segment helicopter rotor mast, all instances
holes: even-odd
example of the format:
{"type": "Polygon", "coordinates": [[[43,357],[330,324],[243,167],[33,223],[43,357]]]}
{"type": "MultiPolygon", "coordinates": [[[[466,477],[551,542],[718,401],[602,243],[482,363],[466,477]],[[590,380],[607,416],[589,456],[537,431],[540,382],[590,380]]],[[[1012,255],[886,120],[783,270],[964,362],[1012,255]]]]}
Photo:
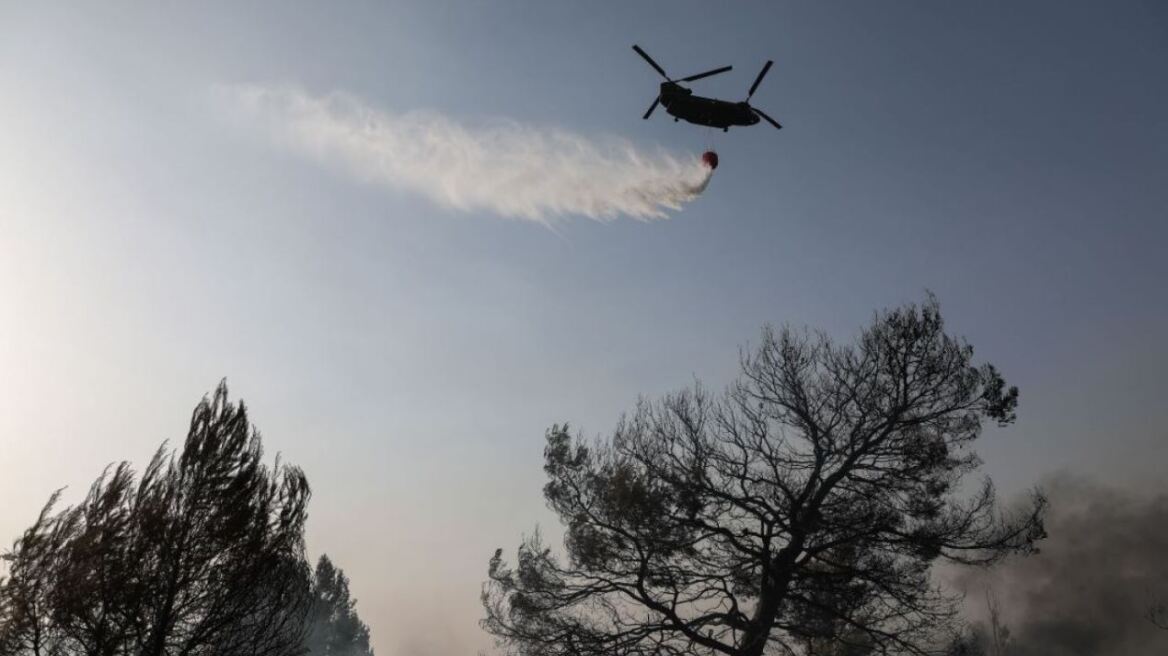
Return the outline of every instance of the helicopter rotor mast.
{"type": "MultiPolygon", "coordinates": [[[[658,64],[642,49],[637,45],[633,44],[632,48],[638,54],[669,83],[691,82],[725,72],[732,70],[732,66],[725,66],[682,78],[676,79],[670,78],[663,68],[658,64]]],[[[661,101],[660,93],[643,116],[643,119],[648,119],[661,101]]]]}

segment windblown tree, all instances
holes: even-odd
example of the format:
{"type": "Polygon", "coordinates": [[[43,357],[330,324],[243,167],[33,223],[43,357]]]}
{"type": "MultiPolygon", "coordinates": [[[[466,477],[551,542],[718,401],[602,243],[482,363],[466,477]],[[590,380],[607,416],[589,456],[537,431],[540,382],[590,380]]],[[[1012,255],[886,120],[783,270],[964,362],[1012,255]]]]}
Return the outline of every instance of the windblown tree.
{"type": "Polygon", "coordinates": [[[226,386],[221,383],[211,399],[204,399],[195,409],[182,453],[161,449],[138,478],[124,462],[99,478],[81,504],[53,513],[55,494],[35,524],[7,552],[8,578],[0,587],[0,653],[6,655],[171,656],[293,656],[301,650],[310,589],[309,570],[304,558],[303,533],[309,489],[302,471],[289,466],[264,466],[260,438],[250,425],[244,404],[229,404],[226,386]]]}
{"type": "Polygon", "coordinates": [[[1042,535],[1043,498],[1036,493],[1032,505],[1009,513],[998,509],[989,479],[968,493],[962,480],[980,465],[970,447],[988,421],[1006,425],[1014,420],[1018,394],[990,364],[974,365],[972,347],[947,333],[934,298],[922,304],[879,313],[853,344],[841,345],[821,334],[765,328],[758,348],[742,356],[740,378],[722,395],[713,396],[700,387],[638,405],[607,440],[591,443],[572,437],[566,426],[552,426],[547,435],[544,497],[566,526],[564,553],[554,553],[537,534],[521,543],[513,567],[496,551],[484,589],[485,627],[515,654],[559,656],[927,653],[942,642],[939,633],[956,621],[955,598],[931,584],[930,567],[940,560],[987,565],[1011,553],[1030,553],[1042,535]]]}
{"type": "Polygon", "coordinates": [[[311,609],[308,622],[308,634],[306,645],[309,656],[374,656],[370,644],[370,630],[356,613],[356,600],[351,597],[348,578],[341,569],[337,568],[326,555],[322,555],[317,564],[313,579],[311,609]]]}
{"type": "Polygon", "coordinates": [[[0,581],[0,654],[32,654],[36,656],[47,656],[59,653],[58,645],[62,642],[58,626],[52,621],[50,592],[53,588],[53,571],[57,563],[58,551],[54,546],[60,544],[62,533],[72,530],[68,524],[55,526],[55,530],[42,530],[48,521],[47,513],[59,495],[55,493],[35,524],[21,538],[22,558],[10,558],[8,579],[0,581]]]}

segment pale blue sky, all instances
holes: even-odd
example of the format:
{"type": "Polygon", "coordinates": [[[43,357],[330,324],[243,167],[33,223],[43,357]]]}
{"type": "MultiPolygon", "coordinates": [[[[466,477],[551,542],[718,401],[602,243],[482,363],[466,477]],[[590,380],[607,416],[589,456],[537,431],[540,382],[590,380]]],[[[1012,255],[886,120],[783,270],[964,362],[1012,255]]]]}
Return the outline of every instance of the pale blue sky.
{"type": "Polygon", "coordinates": [[[305,467],[314,486],[309,547],[329,552],[349,574],[382,656],[469,654],[489,643],[478,629],[478,590],[489,554],[549,518],[540,499],[542,431],[558,420],[601,434],[642,394],[658,395],[700,379],[719,388],[734,375],[737,351],[767,321],[810,324],[846,339],[877,309],[937,292],[950,324],[1023,390],[1019,424],[983,440],[986,470],[1011,492],[1062,468],[1117,482],[1168,487],[1168,343],[1168,11],[1158,2],[1058,3],[350,3],[89,7],[77,10],[8,2],[0,11],[0,539],[15,538],[55,487],[81,492],[110,460],[144,460],[163,439],[180,440],[192,405],[223,376],[250,405],[270,451],[305,467]],[[347,91],[388,110],[432,109],[463,121],[498,117],[683,151],[719,150],[722,163],[706,194],[666,222],[562,221],[554,231],[527,222],[439,208],[420,197],[372,186],[233,129],[207,98],[216,84],[296,84],[312,92],[347,91]],[[697,83],[699,91],[737,99],[767,58],[777,62],[753,101],[785,125],[715,133],[657,116],[641,121],[659,79],[629,48],[634,41],[679,75],[733,63],[734,72],[697,83]]]}

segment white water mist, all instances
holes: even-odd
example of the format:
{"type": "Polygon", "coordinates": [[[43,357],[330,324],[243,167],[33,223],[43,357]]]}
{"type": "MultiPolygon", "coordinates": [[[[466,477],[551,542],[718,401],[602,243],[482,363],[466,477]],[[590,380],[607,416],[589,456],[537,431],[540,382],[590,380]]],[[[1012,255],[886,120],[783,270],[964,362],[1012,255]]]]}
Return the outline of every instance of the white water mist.
{"type": "Polygon", "coordinates": [[[694,156],[680,156],[657,149],[648,152],[622,139],[588,137],[553,128],[529,126],[509,120],[468,126],[434,112],[415,111],[394,113],[370,107],[358,99],[340,92],[317,97],[289,87],[238,86],[225,89],[228,100],[283,144],[330,164],[339,164],[363,180],[420,194],[445,207],[466,211],[485,210],[504,216],[542,222],[563,215],[579,215],[604,221],[623,216],[644,220],[663,218],[700,194],[708,183],[713,171],[694,156]]]}

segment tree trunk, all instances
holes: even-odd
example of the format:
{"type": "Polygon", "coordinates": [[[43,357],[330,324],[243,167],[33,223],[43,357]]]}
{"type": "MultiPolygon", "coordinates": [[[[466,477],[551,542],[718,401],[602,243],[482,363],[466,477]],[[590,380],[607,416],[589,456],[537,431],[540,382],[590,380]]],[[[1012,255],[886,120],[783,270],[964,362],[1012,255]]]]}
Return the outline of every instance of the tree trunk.
{"type": "Polygon", "coordinates": [[[760,599],[755,615],[743,636],[738,652],[739,656],[761,656],[765,648],[770,631],[782,601],[782,595],[776,594],[764,594],[760,599]]]}
{"type": "Polygon", "coordinates": [[[738,650],[739,656],[762,656],[771,631],[785,597],[792,575],[792,567],[798,554],[802,548],[802,539],[796,539],[780,550],[771,563],[769,579],[763,587],[754,616],[744,634],[738,650]]]}

